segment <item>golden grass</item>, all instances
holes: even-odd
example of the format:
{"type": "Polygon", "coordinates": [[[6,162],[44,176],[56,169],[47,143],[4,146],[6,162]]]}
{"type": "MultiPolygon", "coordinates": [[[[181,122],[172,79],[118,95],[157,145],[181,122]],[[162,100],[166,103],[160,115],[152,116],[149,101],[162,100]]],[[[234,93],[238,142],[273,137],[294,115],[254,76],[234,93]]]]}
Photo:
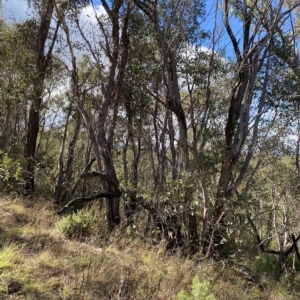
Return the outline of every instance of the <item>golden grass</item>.
{"type": "Polygon", "coordinates": [[[82,240],[69,240],[59,233],[56,224],[60,219],[46,202],[28,202],[21,199],[12,200],[7,198],[0,198],[0,299],[28,299],[32,300],[61,299],[75,299],[79,300],[98,299],[155,299],[160,300],[176,299],[176,295],[182,290],[190,292],[192,279],[196,276],[202,281],[210,282],[212,292],[216,299],[228,300],[233,299],[298,299],[297,292],[283,288],[287,283],[270,286],[263,290],[255,286],[251,286],[243,279],[239,277],[225,264],[208,261],[200,264],[190,259],[184,258],[179,255],[166,255],[163,245],[151,246],[137,238],[128,238],[121,230],[105,241],[92,237],[82,240]]]}

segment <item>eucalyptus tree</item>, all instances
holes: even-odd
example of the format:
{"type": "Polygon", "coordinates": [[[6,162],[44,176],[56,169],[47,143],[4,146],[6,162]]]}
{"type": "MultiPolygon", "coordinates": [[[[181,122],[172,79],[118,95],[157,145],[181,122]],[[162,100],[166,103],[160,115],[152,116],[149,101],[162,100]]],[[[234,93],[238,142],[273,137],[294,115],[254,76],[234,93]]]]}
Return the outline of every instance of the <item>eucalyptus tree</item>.
{"type": "MultiPolygon", "coordinates": [[[[124,139],[122,152],[123,162],[123,173],[125,186],[133,190],[134,194],[146,190],[144,180],[150,181],[148,186],[152,186],[153,184],[147,175],[144,166],[147,168],[149,165],[141,165],[141,160],[142,156],[148,157],[150,147],[152,150],[152,143],[145,144],[145,139],[152,127],[151,120],[151,114],[153,110],[153,100],[145,87],[149,82],[151,85],[155,83],[159,74],[156,69],[155,58],[153,61],[151,53],[155,47],[152,43],[152,31],[149,24],[140,12],[133,8],[129,21],[130,43],[130,57],[124,73],[124,79],[122,91],[122,100],[120,108],[123,111],[124,117],[122,122],[123,130],[117,129],[123,133],[124,139]]],[[[137,206],[135,201],[127,197],[125,205],[125,212],[128,219],[130,220],[136,211],[137,206]]],[[[156,178],[154,174],[152,178],[156,178]]]]}
{"type": "Polygon", "coordinates": [[[34,89],[29,110],[29,116],[27,126],[26,140],[24,150],[24,157],[26,161],[26,165],[24,169],[24,181],[23,194],[26,196],[34,194],[34,168],[36,152],[37,140],[40,122],[40,112],[43,101],[44,91],[44,81],[46,77],[46,73],[51,63],[53,50],[57,37],[58,30],[60,25],[58,22],[50,40],[49,39],[50,25],[53,13],[55,1],[51,0],[42,1],[36,0],[37,1],[29,1],[34,7],[37,13],[37,20],[34,26],[34,41],[32,41],[32,49],[35,60],[35,76],[33,84],[34,85],[34,89]],[[49,46],[46,44],[49,40],[49,46]]]}
{"type": "Polygon", "coordinates": [[[226,148],[223,159],[216,193],[214,209],[214,215],[210,235],[214,244],[220,244],[222,239],[222,234],[227,226],[225,219],[225,213],[228,203],[228,199],[232,197],[245,178],[250,162],[253,157],[257,145],[259,141],[259,128],[261,119],[266,110],[265,104],[270,80],[270,73],[272,69],[271,60],[274,54],[274,44],[277,31],[285,25],[288,17],[299,3],[292,5],[289,9],[285,9],[283,0],[275,3],[271,1],[264,2],[260,1],[232,1],[226,0],[224,3],[224,24],[232,45],[235,56],[236,74],[231,90],[229,101],[226,124],[224,131],[224,141],[226,148]],[[230,11],[238,15],[242,23],[241,35],[239,38],[233,31],[230,21],[230,11]],[[260,82],[260,89],[259,93],[255,93],[255,88],[257,83],[258,75],[263,70],[263,75],[260,82]],[[268,20],[268,26],[266,29],[265,20],[268,20]],[[237,41],[241,38],[242,42],[237,41]]]}
{"type": "MultiPolygon", "coordinates": [[[[166,179],[166,175],[164,170],[166,166],[166,121],[165,114],[167,110],[164,102],[166,91],[163,81],[163,73],[161,69],[157,67],[161,62],[160,50],[155,37],[155,32],[152,25],[139,9],[135,8],[130,20],[130,29],[131,33],[130,40],[131,45],[130,58],[126,71],[125,79],[127,95],[124,98],[124,106],[127,116],[129,127],[128,132],[131,137],[135,132],[132,127],[134,118],[143,122],[136,124],[140,127],[144,127],[148,132],[155,145],[151,142],[148,146],[154,148],[156,158],[152,168],[154,185],[155,187],[164,185],[166,179]],[[131,101],[127,96],[131,95],[131,101]],[[160,150],[165,153],[161,155],[160,150]],[[163,121],[163,126],[160,125],[163,121]]],[[[131,146],[134,146],[132,139],[131,146]]],[[[137,132],[142,129],[137,128],[137,132]]]]}
{"type": "Polygon", "coordinates": [[[156,38],[159,44],[161,59],[161,64],[164,75],[164,80],[167,90],[168,95],[166,101],[166,105],[176,116],[179,128],[179,133],[178,142],[180,151],[179,156],[179,166],[180,170],[184,170],[188,162],[188,155],[187,126],[186,117],[182,106],[180,94],[178,67],[178,57],[182,48],[185,43],[194,43],[197,36],[197,31],[199,23],[197,19],[203,17],[204,5],[203,1],[157,1],[153,2],[145,1],[135,1],[136,5],[147,15],[153,26],[156,34],[156,38]]]}
{"type": "MultiPolygon", "coordinates": [[[[264,160],[263,167],[258,170],[255,175],[240,192],[237,199],[243,204],[239,206],[242,210],[247,212],[244,215],[244,224],[240,224],[240,228],[243,232],[247,226],[251,228],[254,234],[260,254],[275,255],[278,265],[278,277],[282,274],[290,272],[295,269],[295,255],[293,263],[287,258],[295,249],[298,261],[300,258],[297,244],[300,238],[300,230],[298,222],[298,196],[299,190],[297,182],[298,178],[295,174],[295,169],[292,157],[293,150],[287,142],[287,130],[282,129],[278,132],[278,136],[273,136],[264,146],[266,152],[269,152],[264,160]]],[[[288,128],[288,120],[284,123],[288,128]]]]}
{"type": "MultiPolygon", "coordinates": [[[[71,90],[67,87],[63,95],[67,106],[65,110],[66,120],[63,137],[62,136],[60,155],[58,163],[58,171],[56,181],[56,185],[54,193],[54,204],[61,204],[70,199],[74,194],[81,180],[74,174],[74,169],[75,165],[79,168],[84,169],[86,173],[91,166],[91,162],[95,159],[91,159],[90,142],[86,143],[86,137],[84,137],[85,130],[82,127],[82,117],[73,98],[74,96],[71,90]],[[85,141],[82,145],[80,151],[86,154],[86,158],[77,159],[81,156],[78,153],[78,141],[84,139],[85,141]],[[68,127],[69,121],[70,120],[74,125],[68,127]],[[67,137],[67,131],[69,138],[67,137]]],[[[99,97],[101,97],[97,91],[100,87],[99,78],[101,75],[95,66],[91,58],[87,55],[82,55],[80,59],[77,63],[78,80],[82,85],[81,97],[89,119],[92,126],[96,126],[97,113],[99,97]]],[[[59,42],[58,46],[61,50],[61,45],[59,42]]],[[[89,185],[85,184],[86,188],[89,185]]]]}
{"type": "MultiPolygon", "coordinates": [[[[250,194],[250,199],[255,198],[259,208],[253,210],[249,209],[247,218],[256,235],[259,248],[262,252],[274,254],[278,257],[282,272],[286,272],[288,268],[287,258],[294,248],[298,254],[297,243],[300,238],[299,229],[296,219],[296,199],[298,191],[295,184],[299,174],[299,68],[299,58],[298,47],[299,31],[298,27],[299,3],[295,1],[279,1],[278,22],[277,26],[271,27],[275,17],[272,13],[264,14],[266,8],[259,0],[254,10],[255,18],[261,21],[266,31],[272,31],[274,36],[270,45],[272,55],[269,82],[265,99],[265,106],[269,107],[270,115],[261,117],[260,128],[260,135],[268,137],[263,141],[259,143],[259,150],[264,157],[265,165],[269,161],[274,167],[266,166],[264,170],[255,169],[258,173],[253,180],[253,184],[257,189],[257,195],[263,189],[268,191],[262,196],[254,196],[255,188],[251,187],[251,180],[247,182],[244,192],[250,194]],[[290,158],[295,155],[295,167],[291,167],[290,158]],[[275,238],[277,245],[276,251],[270,245],[275,238]],[[268,123],[272,126],[271,130],[266,128],[268,123]],[[262,182],[258,189],[258,180],[262,182]],[[265,184],[261,181],[262,177],[266,182],[265,184]],[[291,138],[296,136],[295,141],[291,138]]],[[[264,68],[263,66],[258,77],[260,82],[264,68]]]]}
{"type": "Polygon", "coordinates": [[[73,96],[77,106],[82,116],[89,134],[97,164],[98,172],[93,173],[92,175],[100,176],[103,193],[106,198],[107,220],[108,225],[111,229],[120,223],[120,214],[119,209],[121,193],[118,186],[119,184],[116,173],[113,158],[113,150],[115,130],[118,114],[119,105],[121,97],[121,90],[124,74],[124,70],[127,63],[129,47],[128,22],[132,5],[131,1],[116,0],[110,3],[101,1],[106,14],[98,16],[95,12],[96,23],[96,27],[94,27],[98,34],[93,36],[88,36],[88,32],[82,29],[78,16],[79,10],[73,7],[69,11],[64,7],[57,5],[56,10],[57,17],[61,21],[68,45],[72,67],[71,75],[73,96]],[[70,12],[71,17],[85,44],[87,52],[91,55],[94,61],[95,67],[99,71],[101,83],[100,87],[101,93],[99,96],[97,125],[93,126],[88,112],[84,105],[84,100],[81,93],[83,86],[79,79],[73,41],[70,32],[66,16],[70,12]]]}
{"type": "MultiPolygon", "coordinates": [[[[153,56],[157,59],[160,66],[159,70],[162,77],[163,89],[157,93],[156,84],[144,85],[154,100],[153,121],[153,125],[155,141],[155,152],[157,157],[158,169],[156,180],[156,185],[163,187],[166,182],[167,175],[166,168],[168,162],[171,161],[172,171],[171,179],[178,179],[180,172],[186,173],[189,161],[189,151],[188,128],[187,114],[183,103],[181,87],[182,78],[180,72],[180,62],[187,45],[196,46],[205,35],[201,29],[199,22],[204,15],[204,1],[157,1],[153,2],[145,1],[135,1],[136,6],[145,14],[152,26],[153,34],[152,32],[153,42],[156,46],[153,56]],[[168,147],[171,158],[168,157],[168,147]]],[[[191,252],[197,251],[198,245],[198,222],[195,213],[190,213],[190,208],[191,194],[186,196],[184,223],[186,229],[186,242],[191,252]]]]}
{"type": "Polygon", "coordinates": [[[0,122],[1,126],[0,141],[0,149],[5,152],[13,152],[20,155],[20,144],[25,130],[24,125],[27,121],[27,100],[32,95],[33,77],[34,70],[29,37],[32,32],[32,20],[28,20],[21,24],[7,24],[1,19],[0,33],[1,37],[1,44],[0,83],[1,89],[0,112],[0,122]],[[20,49],[20,53],[15,51],[16,48],[20,49]]]}
{"type": "MultiPolygon", "coordinates": [[[[280,27],[275,28],[277,31],[276,42],[274,45],[277,57],[279,57],[283,63],[283,67],[288,67],[294,74],[296,78],[293,79],[293,82],[298,82],[299,85],[300,77],[300,70],[299,65],[300,61],[299,52],[299,40],[300,36],[299,27],[299,20],[300,8],[296,7],[293,11],[294,20],[292,17],[287,31],[280,27]]],[[[290,95],[288,102],[293,102],[295,110],[298,111],[299,109],[299,87],[297,91],[290,95]]],[[[300,169],[299,162],[300,136],[298,133],[298,136],[295,156],[295,160],[298,174],[300,169]]],[[[285,5],[286,9],[291,9],[295,5],[293,1],[285,1],[285,5]]],[[[299,117],[295,125],[299,133],[299,131],[299,117]]],[[[266,28],[268,28],[268,24],[265,24],[266,28]]]]}

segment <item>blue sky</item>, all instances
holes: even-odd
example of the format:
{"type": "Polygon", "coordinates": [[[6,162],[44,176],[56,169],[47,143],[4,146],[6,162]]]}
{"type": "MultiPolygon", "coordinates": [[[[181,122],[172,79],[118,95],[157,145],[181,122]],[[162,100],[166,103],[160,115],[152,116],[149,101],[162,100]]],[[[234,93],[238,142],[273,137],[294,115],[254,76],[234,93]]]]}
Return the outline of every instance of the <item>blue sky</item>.
{"type": "MultiPolygon", "coordinates": [[[[221,7],[220,7],[223,2],[223,0],[218,0],[219,10],[218,9],[217,24],[218,32],[223,32],[222,36],[219,41],[216,50],[220,50],[226,48],[225,56],[233,58],[233,54],[230,40],[225,30],[223,22],[223,19],[221,7]]],[[[215,9],[215,0],[205,0],[206,4],[206,20],[202,22],[201,23],[202,28],[206,30],[212,31],[214,27],[215,9]]],[[[241,26],[240,22],[232,17],[231,19],[233,31],[237,33],[242,31],[241,30],[241,26]]],[[[93,0],[94,5],[100,5],[101,1],[99,0],[93,0]]],[[[210,49],[210,41],[208,41],[206,46],[210,49]]],[[[110,2],[109,0],[106,2],[110,2]]]]}
{"type": "MultiPolygon", "coordinates": [[[[5,0],[1,2],[3,2],[5,9],[5,15],[8,21],[13,22],[18,22],[27,18],[28,16],[28,10],[27,0],[5,0]]],[[[231,56],[233,59],[231,44],[228,35],[224,32],[224,28],[221,9],[220,9],[218,13],[217,26],[219,32],[223,31],[224,33],[219,41],[217,49],[226,48],[225,57],[231,56]]],[[[214,26],[214,20],[215,0],[206,0],[206,11],[207,15],[205,21],[200,24],[204,29],[212,31],[214,26]]],[[[232,18],[232,27],[235,32],[239,32],[241,29],[240,23],[232,18]]],[[[100,5],[101,1],[99,0],[93,0],[94,5],[100,5]]],[[[219,0],[219,7],[223,1],[224,0],[219,0]]],[[[210,47],[208,40],[206,47],[210,47]]]]}

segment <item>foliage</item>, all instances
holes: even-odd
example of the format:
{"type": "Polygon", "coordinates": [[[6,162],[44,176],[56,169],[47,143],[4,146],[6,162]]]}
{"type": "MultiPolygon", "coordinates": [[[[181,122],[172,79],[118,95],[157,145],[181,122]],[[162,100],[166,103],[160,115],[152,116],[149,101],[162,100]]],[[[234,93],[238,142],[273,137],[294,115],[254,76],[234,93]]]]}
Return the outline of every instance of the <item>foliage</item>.
{"type": "Polygon", "coordinates": [[[192,281],[191,291],[188,295],[185,291],[180,291],[177,295],[177,299],[180,300],[196,300],[200,299],[207,300],[213,300],[217,299],[214,296],[211,292],[210,282],[206,281],[200,282],[199,277],[195,276],[192,281]]]}
{"type": "Polygon", "coordinates": [[[0,178],[6,188],[10,188],[11,185],[21,180],[22,170],[22,168],[20,162],[15,158],[17,157],[8,154],[3,151],[0,150],[0,178]]]}
{"type": "Polygon", "coordinates": [[[57,223],[57,227],[61,233],[62,233],[69,238],[75,237],[75,238],[87,236],[91,234],[92,232],[93,226],[96,222],[96,218],[92,215],[91,211],[86,210],[88,211],[80,211],[76,213],[72,213],[71,215],[65,216],[57,223]]]}
{"type": "Polygon", "coordinates": [[[253,262],[253,266],[255,273],[262,277],[263,278],[268,277],[272,277],[274,278],[279,274],[280,270],[280,266],[278,262],[275,257],[269,254],[263,253],[263,254],[256,258],[253,262]]]}
{"type": "Polygon", "coordinates": [[[18,199],[13,200],[1,197],[0,202],[0,241],[1,245],[0,262],[1,279],[0,284],[0,299],[18,298],[28,299],[126,299],[130,300],[139,299],[222,299],[230,300],[241,299],[245,300],[278,299],[299,299],[299,275],[285,276],[278,282],[269,276],[267,284],[262,281],[263,289],[253,286],[248,287],[246,282],[235,273],[230,265],[208,260],[198,263],[194,259],[184,258],[179,255],[168,255],[162,245],[152,246],[137,238],[126,239],[123,230],[115,231],[108,240],[104,241],[93,236],[87,237],[84,244],[79,240],[70,240],[65,238],[60,234],[55,226],[59,219],[47,202],[41,199],[35,202],[18,199]],[[178,298],[179,294],[186,298],[178,298]]]}

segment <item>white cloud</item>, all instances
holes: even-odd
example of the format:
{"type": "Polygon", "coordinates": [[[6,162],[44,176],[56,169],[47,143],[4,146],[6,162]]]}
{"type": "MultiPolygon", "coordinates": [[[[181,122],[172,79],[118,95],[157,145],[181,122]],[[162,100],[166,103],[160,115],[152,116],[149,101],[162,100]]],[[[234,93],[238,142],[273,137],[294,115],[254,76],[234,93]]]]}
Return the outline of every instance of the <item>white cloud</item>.
{"type": "Polygon", "coordinates": [[[102,5],[95,5],[94,8],[92,6],[88,6],[84,8],[83,9],[81,13],[81,21],[86,22],[93,23],[91,24],[96,24],[97,22],[95,15],[96,12],[97,16],[101,15],[106,14],[106,13],[102,5]],[[95,12],[94,10],[95,8],[95,12]]]}
{"type": "Polygon", "coordinates": [[[5,19],[9,22],[18,22],[23,21],[28,18],[31,12],[32,11],[28,8],[28,4],[26,0],[5,0],[7,1],[2,1],[3,5],[3,12],[5,19]]]}
{"type": "MultiPolygon", "coordinates": [[[[27,0],[4,0],[3,2],[2,0],[3,6],[3,14],[7,21],[10,22],[18,22],[26,20],[32,14],[32,10],[28,7],[28,3],[27,0]]],[[[88,6],[82,10],[81,17],[81,21],[96,24],[97,22],[95,15],[96,11],[97,16],[101,15],[102,14],[106,14],[106,13],[102,5],[95,5],[94,8],[92,6],[88,6]],[[95,7],[95,11],[94,10],[95,7]]]]}

